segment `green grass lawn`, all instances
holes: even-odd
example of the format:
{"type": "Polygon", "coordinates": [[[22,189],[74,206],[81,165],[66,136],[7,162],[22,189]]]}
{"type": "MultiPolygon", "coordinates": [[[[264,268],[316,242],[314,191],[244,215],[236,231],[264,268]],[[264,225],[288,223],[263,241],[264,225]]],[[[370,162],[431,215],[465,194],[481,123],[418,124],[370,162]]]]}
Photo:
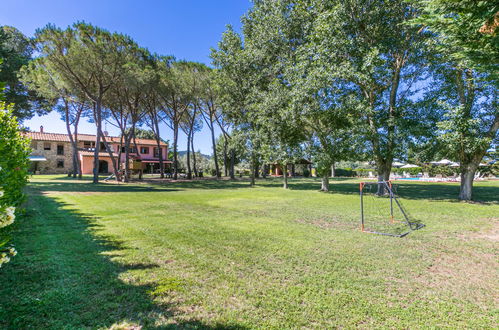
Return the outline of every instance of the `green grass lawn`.
{"type": "Polygon", "coordinates": [[[333,193],[319,193],[316,179],[291,180],[291,190],[283,190],[279,180],[257,181],[257,186],[251,189],[246,182],[211,181],[156,184],[92,184],[87,180],[79,182],[59,176],[39,176],[30,181],[26,216],[19,217],[13,231],[13,240],[20,254],[0,270],[0,328],[125,328],[140,325],[146,328],[329,328],[334,327],[357,328],[492,328],[498,325],[498,263],[499,181],[475,183],[475,203],[462,203],[455,200],[459,189],[456,184],[406,182],[399,185],[398,192],[404,205],[414,219],[425,223],[426,227],[403,238],[396,238],[362,233],[358,230],[359,220],[358,180],[338,179],[331,184],[333,193]]]}

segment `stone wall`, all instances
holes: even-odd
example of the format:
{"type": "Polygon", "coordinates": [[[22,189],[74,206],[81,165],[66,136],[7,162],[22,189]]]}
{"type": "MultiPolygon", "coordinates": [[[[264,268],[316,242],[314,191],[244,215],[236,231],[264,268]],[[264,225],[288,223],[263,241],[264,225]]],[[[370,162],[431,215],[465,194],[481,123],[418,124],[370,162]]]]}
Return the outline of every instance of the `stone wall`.
{"type": "Polygon", "coordinates": [[[36,167],[40,174],[66,174],[72,171],[73,164],[72,161],[72,150],[71,143],[67,142],[36,141],[31,141],[32,155],[43,156],[48,160],[37,162],[32,162],[32,170],[34,171],[36,167]],[[63,155],[57,155],[58,145],[63,147],[63,155]],[[50,145],[50,150],[44,150],[47,145],[50,145]],[[59,162],[62,162],[63,167],[58,167],[59,162]]]}

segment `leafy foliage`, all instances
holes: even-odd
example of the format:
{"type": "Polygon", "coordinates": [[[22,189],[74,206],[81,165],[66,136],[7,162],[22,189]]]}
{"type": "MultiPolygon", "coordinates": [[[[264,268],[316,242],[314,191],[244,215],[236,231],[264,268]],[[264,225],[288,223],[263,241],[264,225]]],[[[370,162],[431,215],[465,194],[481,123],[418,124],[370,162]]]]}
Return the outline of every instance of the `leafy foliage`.
{"type": "Polygon", "coordinates": [[[23,189],[27,182],[29,161],[28,156],[30,152],[29,144],[29,140],[23,136],[19,129],[17,120],[13,113],[14,111],[13,106],[8,106],[2,101],[0,101],[0,153],[2,156],[0,159],[0,266],[10,260],[10,257],[15,256],[17,252],[12,246],[8,246],[10,239],[8,228],[4,228],[14,223],[16,207],[20,206],[24,199],[23,189]]]}
{"type": "Polygon", "coordinates": [[[416,24],[423,24],[434,34],[432,42],[437,54],[432,60],[434,83],[430,93],[444,113],[436,131],[437,143],[445,155],[460,162],[461,182],[460,199],[471,200],[473,179],[480,163],[490,145],[497,142],[499,126],[498,87],[498,77],[499,41],[496,31],[499,21],[499,6],[494,1],[476,1],[460,0],[454,1],[426,0],[415,4],[422,9],[422,14],[412,21],[416,24]]]}
{"type": "Polygon", "coordinates": [[[448,60],[463,63],[468,67],[491,74],[488,78],[497,82],[498,77],[499,43],[499,33],[497,33],[499,25],[499,4],[495,1],[456,0],[452,1],[443,0],[412,1],[422,9],[422,14],[415,21],[423,24],[434,33],[439,40],[438,47],[439,52],[446,55],[448,60]]]}
{"type": "Polygon", "coordinates": [[[29,140],[20,132],[16,118],[13,114],[14,111],[13,106],[7,105],[3,102],[0,102],[0,153],[3,157],[0,157],[0,186],[4,192],[4,196],[0,198],[0,203],[7,205],[20,206],[24,199],[23,188],[27,182],[29,163],[28,157],[30,153],[29,140]]]}
{"type": "Polygon", "coordinates": [[[13,104],[13,114],[21,121],[32,118],[35,113],[44,114],[51,110],[50,105],[47,101],[20,81],[18,75],[22,67],[28,64],[31,60],[34,50],[29,39],[14,27],[6,26],[0,26],[0,59],[3,63],[0,63],[0,81],[7,87],[4,92],[4,97],[8,104],[13,104]]]}

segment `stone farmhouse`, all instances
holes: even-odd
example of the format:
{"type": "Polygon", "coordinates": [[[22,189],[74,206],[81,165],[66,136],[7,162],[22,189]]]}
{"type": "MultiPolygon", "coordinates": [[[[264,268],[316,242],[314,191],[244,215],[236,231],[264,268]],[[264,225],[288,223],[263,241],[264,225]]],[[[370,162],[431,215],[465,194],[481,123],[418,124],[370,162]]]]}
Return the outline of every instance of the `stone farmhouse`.
{"type": "MultiPolygon", "coordinates": [[[[31,144],[32,152],[30,158],[32,162],[32,172],[39,174],[57,174],[70,173],[72,170],[73,149],[68,134],[54,133],[48,133],[43,130],[42,125],[39,132],[27,132],[26,134],[31,140],[31,144]]],[[[141,162],[145,172],[152,173],[158,172],[159,168],[159,153],[162,152],[162,158],[166,168],[170,167],[172,162],[167,160],[168,150],[168,145],[161,141],[159,149],[155,140],[137,138],[136,143],[137,149],[133,143],[130,152],[131,157],[136,160],[141,162]]],[[[96,136],[89,134],[78,134],[78,157],[79,157],[83,174],[93,174],[93,159],[95,148],[95,142],[96,136]]],[[[99,172],[105,174],[113,171],[112,164],[112,160],[109,154],[106,150],[103,142],[101,142],[99,148],[99,172]]],[[[113,152],[113,158],[120,158],[120,163],[124,163],[125,159],[125,151],[119,137],[108,136],[105,131],[105,137],[113,152]]]]}

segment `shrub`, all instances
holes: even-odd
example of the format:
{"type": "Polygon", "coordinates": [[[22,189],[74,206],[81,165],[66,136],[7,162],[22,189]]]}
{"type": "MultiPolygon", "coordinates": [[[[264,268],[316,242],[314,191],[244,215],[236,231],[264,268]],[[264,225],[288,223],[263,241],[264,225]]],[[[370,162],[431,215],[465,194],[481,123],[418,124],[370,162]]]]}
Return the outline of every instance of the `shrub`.
{"type": "Polygon", "coordinates": [[[355,176],[355,171],[354,171],[350,168],[338,168],[336,169],[335,170],[335,176],[340,177],[351,177],[355,176]]]}
{"type": "Polygon", "coordinates": [[[405,173],[404,172],[414,176],[418,174],[423,172],[423,171],[422,167],[415,167],[413,168],[392,168],[392,173],[401,174],[405,173]]]}
{"type": "Polygon", "coordinates": [[[28,157],[31,151],[29,144],[29,139],[20,132],[16,118],[12,114],[12,107],[0,102],[0,156],[0,168],[3,168],[0,172],[0,187],[4,192],[4,196],[0,198],[0,204],[18,206],[24,201],[23,189],[27,182],[29,165],[29,161],[28,157]]]}
{"type": "Polygon", "coordinates": [[[28,157],[30,152],[29,141],[19,130],[17,120],[12,114],[12,107],[0,101],[0,153],[2,156],[0,158],[0,266],[10,260],[10,257],[15,256],[17,252],[13,247],[8,245],[9,241],[9,236],[6,231],[8,226],[14,222],[16,209],[24,200],[23,188],[27,182],[29,163],[28,157]]]}
{"type": "MultiPolygon", "coordinates": [[[[0,267],[5,263],[9,262],[11,257],[16,256],[17,252],[13,246],[8,246],[9,240],[9,236],[7,232],[6,233],[7,228],[5,228],[13,223],[15,219],[15,214],[16,208],[12,206],[8,206],[4,205],[0,205],[0,267]]],[[[0,197],[5,196],[3,190],[0,190],[0,197]]]]}
{"type": "Polygon", "coordinates": [[[310,171],[308,169],[304,169],[303,172],[303,176],[308,178],[310,175],[310,171]]]}
{"type": "Polygon", "coordinates": [[[430,165],[424,165],[421,171],[424,172],[428,172],[431,177],[438,175],[449,176],[453,175],[455,173],[459,173],[460,169],[457,167],[442,166],[430,165]]]}

